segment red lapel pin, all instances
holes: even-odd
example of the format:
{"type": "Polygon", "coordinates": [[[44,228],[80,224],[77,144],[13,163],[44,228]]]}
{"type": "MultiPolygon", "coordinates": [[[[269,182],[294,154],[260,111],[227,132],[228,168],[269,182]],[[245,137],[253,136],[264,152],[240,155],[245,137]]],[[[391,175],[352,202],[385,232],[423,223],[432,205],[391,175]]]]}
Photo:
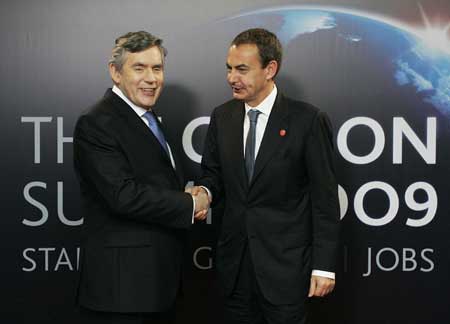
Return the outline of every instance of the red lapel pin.
{"type": "Polygon", "coordinates": [[[281,129],[279,133],[280,135],[280,136],[284,137],[286,134],[286,130],[285,129],[281,129]]]}

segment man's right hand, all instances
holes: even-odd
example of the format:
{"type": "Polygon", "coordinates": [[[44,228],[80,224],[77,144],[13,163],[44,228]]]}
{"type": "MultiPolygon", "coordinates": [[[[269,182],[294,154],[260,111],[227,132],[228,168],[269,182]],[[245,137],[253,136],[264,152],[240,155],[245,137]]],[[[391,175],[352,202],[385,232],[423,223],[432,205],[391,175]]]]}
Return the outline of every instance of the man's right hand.
{"type": "Polygon", "coordinates": [[[198,186],[193,186],[195,187],[188,188],[187,187],[186,192],[190,193],[193,197],[195,200],[195,204],[194,219],[199,220],[204,220],[206,217],[209,209],[210,201],[207,192],[203,188],[198,186]]]}

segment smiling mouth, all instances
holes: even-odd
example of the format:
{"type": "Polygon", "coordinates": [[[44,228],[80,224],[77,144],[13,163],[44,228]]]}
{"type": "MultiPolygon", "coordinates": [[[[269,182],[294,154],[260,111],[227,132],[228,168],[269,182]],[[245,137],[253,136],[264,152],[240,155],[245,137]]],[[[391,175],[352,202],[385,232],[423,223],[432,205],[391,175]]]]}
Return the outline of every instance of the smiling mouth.
{"type": "Polygon", "coordinates": [[[144,95],[153,96],[154,96],[156,92],[156,88],[141,88],[141,92],[142,91],[144,95]]]}

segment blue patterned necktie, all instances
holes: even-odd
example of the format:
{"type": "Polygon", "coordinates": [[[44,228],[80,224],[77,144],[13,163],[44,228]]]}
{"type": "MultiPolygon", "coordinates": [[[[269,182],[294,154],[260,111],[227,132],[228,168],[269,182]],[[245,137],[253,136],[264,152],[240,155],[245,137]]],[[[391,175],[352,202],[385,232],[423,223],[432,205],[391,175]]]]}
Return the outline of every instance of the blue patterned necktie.
{"type": "Polygon", "coordinates": [[[169,155],[167,144],[163,133],[160,127],[159,126],[155,116],[151,111],[147,111],[143,116],[148,121],[150,129],[157,139],[167,154],[169,155]]]}
{"type": "Polygon", "coordinates": [[[250,125],[249,130],[247,136],[245,150],[245,163],[247,171],[248,179],[249,184],[252,179],[253,175],[255,160],[255,155],[256,133],[256,125],[258,117],[261,112],[254,109],[250,109],[247,114],[249,115],[250,125]]]}

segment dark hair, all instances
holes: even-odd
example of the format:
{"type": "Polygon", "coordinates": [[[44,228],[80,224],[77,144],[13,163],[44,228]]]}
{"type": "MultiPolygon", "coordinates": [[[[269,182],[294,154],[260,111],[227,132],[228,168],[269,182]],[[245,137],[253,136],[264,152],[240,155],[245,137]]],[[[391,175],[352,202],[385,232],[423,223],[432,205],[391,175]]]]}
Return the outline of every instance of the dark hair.
{"type": "Polygon", "coordinates": [[[165,56],[167,55],[167,51],[162,45],[163,40],[145,31],[139,31],[137,32],[129,32],[117,38],[115,42],[115,46],[112,50],[111,58],[108,63],[114,65],[120,71],[122,68],[125,61],[126,55],[127,52],[134,53],[138,52],[143,51],[151,47],[156,46],[159,48],[163,61],[165,56]]]}
{"type": "Polygon", "coordinates": [[[282,46],[280,42],[275,34],[265,29],[259,28],[254,28],[243,31],[235,37],[231,44],[237,46],[245,44],[254,44],[257,46],[262,66],[264,69],[270,61],[275,60],[278,64],[278,68],[275,75],[277,74],[280,69],[282,60],[282,46]]]}

